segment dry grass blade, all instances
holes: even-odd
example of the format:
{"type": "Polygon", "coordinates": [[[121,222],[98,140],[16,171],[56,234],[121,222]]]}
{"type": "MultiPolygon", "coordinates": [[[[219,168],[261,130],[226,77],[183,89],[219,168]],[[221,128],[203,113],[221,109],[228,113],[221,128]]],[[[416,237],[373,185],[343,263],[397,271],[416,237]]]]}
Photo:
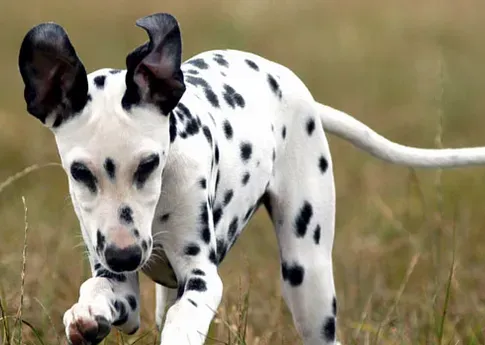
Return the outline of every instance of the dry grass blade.
{"type": "Polygon", "coordinates": [[[55,326],[51,317],[47,310],[41,301],[36,297],[35,296],[35,301],[40,305],[44,312],[44,313],[46,316],[56,337],[57,341],[58,344],[61,345],[61,340],[55,328],[55,326]]]}
{"type": "MultiPolygon", "coordinates": [[[[134,345],[138,343],[143,339],[144,339],[150,335],[156,334],[157,330],[156,326],[155,328],[146,331],[138,337],[137,338],[131,345],[134,345]]],[[[155,335],[155,342],[157,337],[155,335]]]]}
{"type": "Polygon", "coordinates": [[[441,345],[443,341],[443,337],[446,318],[448,312],[449,302],[451,295],[451,286],[454,273],[455,269],[455,245],[456,241],[455,238],[456,232],[456,228],[457,227],[453,226],[453,244],[452,257],[452,261],[446,287],[445,299],[444,303],[443,310],[440,322],[440,327],[438,331],[438,344],[441,345]]]}
{"type": "Polygon", "coordinates": [[[18,343],[22,345],[22,312],[24,304],[25,284],[26,263],[27,255],[27,244],[28,232],[27,211],[28,211],[24,195],[22,196],[22,200],[24,208],[24,239],[22,255],[21,283],[20,288],[20,304],[17,313],[16,319],[16,323],[18,323],[18,343]]]}
{"type": "MultiPolygon", "coordinates": [[[[21,320],[21,323],[25,325],[29,328],[30,328],[34,335],[41,345],[42,345],[46,344],[44,343],[42,335],[39,332],[31,323],[25,320],[21,320]]],[[[21,343],[19,343],[19,345],[24,345],[21,343]]]]}
{"type": "Polygon", "coordinates": [[[375,344],[377,344],[381,329],[388,321],[391,315],[396,308],[401,298],[408,281],[415,267],[419,260],[421,254],[418,253],[413,256],[409,265],[404,279],[399,289],[393,304],[391,308],[388,311],[385,317],[379,325],[375,337],[375,344]]]}
{"type": "Polygon", "coordinates": [[[0,314],[2,326],[3,330],[2,337],[0,337],[0,340],[2,340],[1,344],[4,345],[10,345],[11,341],[10,335],[10,331],[8,323],[8,318],[7,314],[6,309],[3,303],[3,300],[0,296],[0,314]]]}
{"type": "Polygon", "coordinates": [[[61,166],[61,164],[52,162],[54,163],[49,163],[42,165],[35,164],[30,166],[15,174],[9,177],[3,182],[0,185],[0,193],[2,193],[4,189],[11,185],[12,184],[16,181],[32,172],[46,167],[57,166],[61,166]]]}

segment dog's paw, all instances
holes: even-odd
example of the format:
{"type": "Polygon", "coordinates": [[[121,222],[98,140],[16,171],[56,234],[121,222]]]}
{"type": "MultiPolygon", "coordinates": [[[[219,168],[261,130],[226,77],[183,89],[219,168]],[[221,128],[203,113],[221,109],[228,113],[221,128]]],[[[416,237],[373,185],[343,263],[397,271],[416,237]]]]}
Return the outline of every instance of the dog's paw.
{"type": "Polygon", "coordinates": [[[99,309],[99,305],[88,305],[77,303],[64,314],[64,320],[63,318],[67,338],[70,344],[75,345],[90,345],[99,344],[109,333],[111,329],[111,316],[99,309]]]}

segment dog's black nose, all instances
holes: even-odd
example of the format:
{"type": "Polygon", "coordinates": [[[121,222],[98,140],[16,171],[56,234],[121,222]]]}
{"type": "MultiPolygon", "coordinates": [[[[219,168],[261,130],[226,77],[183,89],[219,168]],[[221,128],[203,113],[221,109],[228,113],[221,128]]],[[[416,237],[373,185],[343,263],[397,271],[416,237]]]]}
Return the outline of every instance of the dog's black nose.
{"type": "Polygon", "coordinates": [[[140,247],[136,245],[133,245],[123,249],[119,249],[118,247],[112,245],[106,246],[105,253],[104,252],[106,263],[112,271],[116,272],[133,271],[140,265],[142,257],[142,252],[140,247]]]}

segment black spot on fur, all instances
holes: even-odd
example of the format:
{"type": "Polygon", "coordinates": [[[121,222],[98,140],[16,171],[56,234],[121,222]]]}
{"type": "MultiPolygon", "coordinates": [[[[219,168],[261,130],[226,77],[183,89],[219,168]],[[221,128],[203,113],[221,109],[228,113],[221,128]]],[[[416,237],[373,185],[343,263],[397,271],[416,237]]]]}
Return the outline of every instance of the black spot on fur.
{"type": "Polygon", "coordinates": [[[137,300],[135,296],[133,295],[128,295],[126,298],[130,306],[131,310],[135,311],[137,308],[137,300]]]}
{"type": "Polygon", "coordinates": [[[215,145],[215,163],[218,164],[219,164],[220,154],[218,145],[215,145]]]}
{"type": "Polygon", "coordinates": [[[211,237],[211,233],[209,227],[209,218],[207,204],[202,202],[201,207],[200,222],[202,226],[201,235],[202,238],[205,243],[210,243],[211,237]]]}
{"type": "Polygon", "coordinates": [[[94,78],[94,82],[97,88],[101,89],[103,88],[105,84],[106,76],[104,75],[99,75],[94,78]]]}
{"type": "Polygon", "coordinates": [[[188,299],[188,302],[192,304],[193,306],[198,307],[197,303],[192,300],[193,299],[188,299]]]}
{"type": "Polygon", "coordinates": [[[317,225],[314,231],[313,239],[314,239],[315,244],[317,244],[318,245],[320,241],[321,233],[321,229],[320,225],[317,225]]]}
{"type": "Polygon", "coordinates": [[[99,262],[94,264],[94,269],[95,271],[99,270],[102,266],[99,262]]]}
{"type": "Polygon", "coordinates": [[[200,72],[194,69],[190,69],[186,71],[186,73],[195,74],[193,75],[198,75],[199,73],[200,72]]]}
{"type": "Polygon", "coordinates": [[[165,222],[169,219],[170,215],[169,213],[165,213],[167,214],[162,214],[164,215],[160,216],[160,222],[165,222]]]}
{"type": "Polygon", "coordinates": [[[160,163],[160,158],[158,154],[150,154],[150,155],[142,159],[139,164],[133,176],[133,181],[137,188],[142,189],[145,183],[159,165],[160,163]]]}
{"type": "Polygon", "coordinates": [[[169,116],[170,127],[169,128],[170,141],[172,144],[175,140],[177,135],[177,131],[176,120],[174,112],[171,112],[171,113],[169,116]]]}
{"type": "Polygon", "coordinates": [[[110,179],[114,179],[115,178],[116,170],[114,162],[111,158],[106,158],[105,162],[104,163],[104,167],[106,171],[108,176],[110,179]]]}
{"type": "Polygon", "coordinates": [[[140,235],[138,230],[136,228],[135,230],[134,228],[133,233],[136,238],[139,238],[140,235]]]}
{"type": "Polygon", "coordinates": [[[88,167],[84,163],[75,161],[71,165],[70,169],[70,173],[73,179],[78,182],[81,183],[89,189],[91,193],[95,193],[97,190],[97,179],[88,167]]]}
{"type": "Polygon", "coordinates": [[[218,170],[217,172],[215,186],[215,193],[217,193],[218,188],[220,180],[220,171],[218,170]]]}
{"type": "Polygon", "coordinates": [[[107,270],[103,268],[102,268],[98,270],[97,270],[95,274],[96,277],[101,277],[105,278],[119,282],[125,282],[127,278],[126,277],[125,275],[121,274],[114,273],[107,270]]]}
{"type": "Polygon", "coordinates": [[[236,235],[239,225],[239,220],[237,216],[233,218],[229,226],[228,233],[230,240],[232,241],[236,235]]]}
{"type": "Polygon", "coordinates": [[[291,286],[296,287],[302,284],[302,283],[304,279],[304,268],[300,265],[296,264],[290,265],[283,261],[282,266],[282,276],[283,280],[288,282],[291,286]]]}
{"type": "Polygon", "coordinates": [[[208,216],[208,212],[207,205],[205,202],[201,204],[200,210],[201,212],[200,217],[200,221],[202,225],[208,225],[209,218],[208,216]]]}
{"type": "Polygon", "coordinates": [[[252,153],[252,144],[247,142],[243,142],[242,144],[241,142],[240,148],[241,160],[242,158],[243,162],[247,162],[251,157],[252,153]]]}
{"type": "Polygon", "coordinates": [[[203,292],[207,290],[206,282],[201,278],[191,278],[187,283],[186,290],[189,291],[194,291],[203,292]]]}
{"type": "Polygon", "coordinates": [[[306,235],[308,225],[313,214],[313,209],[311,205],[308,201],[305,201],[298,214],[295,220],[295,224],[296,232],[297,237],[302,237],[306,235]]]}
{"type": "Polygon", "coordinates": [[[205,95],[207,99],[211,104],[213,107],[217,108],[221,105],[219,105],[219,101],[217,96],[210,87],[204,89],[205,95]]]}
{"type": "Polygon", "coordinates": [[[184,294],[185,290],[185,281],[180,281],[182,282],[179,282],[177,289],[177,299],[179,299],[184,294]]]}
{"type": "Polygon", "coordinates": [[[132,224],[133,222],[133,213],[132,209],[128,206],[124,206],[120,208],[119,213],[119,217],[121,222],[125,224],[132,224]]]}
{"type": "Polygon", "coordinates": [[[217,208],[213,210],[213,218],[214,226],[215,228],[218,224],[222,216],[223,212],[222,208],[221,207],[217,207],[217,208]]]}
{"type": "Polygon", "coordinates": [[[209,66],[203,59],[199,58],[195,59],[192,59],[187,62],[188,63],[193,65],[201,69],[208,69],[209,67],[209,66]]]}
{"type": "Polygon", "coordinates": [[[209,258],[210,262],[214,264],[215,265],[217,265],[218,264],[216,251],[212,248],[209,253],[209,258]]]}
{"type": "Polygon", "coordinates": [[[121,72],[121,70],[119,69],[112,69],[108,72],[111,74],[117,74],[121,72]]]}
{"type": "Polygon", "coordinates": [[[142,246],[143,251],[147,251],[148,247],[147,241],[143,240],[141,243],[141,248],[142,246]]]}
{"type": "Polygon", "coordinates": [[[247,59],[245,61],[249,67],[255,70],[255,71],[259,71],[259,68],[257,64],[251,60],[247,59]]]}
{"type": "Polygon", "coordinates": [[[245,186],[248,182],[250,178],[250,174],[249,172],[245,172],[243,175],[243,176],[241,180],[242,185],[245,186]]]}
{"type": "Polygon", "coordinates": [[[272,154],[272,161],[274,162],[276,158],[276,154],[275,149],[273,149],[272,154]]]}
{"type": "Polygon", "coordinates": [[[212,136],[210,130],[207,126],[203,126],[203,129],[202,129],[205,136],[210,145],[212,145],[212,136]]]}
{"type": "Polygon", "coordinates": [[[205,272],[199,269],[194,269],[193,271],[192,269],[192,274],[201,276],[205,276],[205,272]]]}
{"type": "Polygon", "coordinates": [[[180,101],[177,105],[177,109],[181,111],[183,116],[181,117],[185,117],[188,120],[193,118],[192,114],[187,106],[181,102],[180,101]]]}
{"type": "Polygon", "coordinates": [[[185,128],[185,132],[187,136],[192,136],[198,133],[199,131],[199,126],[197,120],[198,119],[193,118],[188,121],[187,122],[185,128]]]}
{"type": "Polygon", "coordinates": [[[337,302],[336,297],[333,297],[332,306],[332,311],[334,316],[338,315],[337,314],[337,302]]]}
{"type": "Polygon", "coordinates": [[[210,85],[203,79],[199,77],[195,77],[190,75],[186,77],[186,82],[195,86],[201,86],[203,89],[206,97],[211,104],[215,107],[219,107],[219,101],[217,96],[213,91],[210,85]]]}
{"type": "Polygon", "coordinates": [[[335,339],[335,333],[336,329],[335,318],[333,317],[328,317],[324,322],[323,327],[322,325],[321,335],[324,341],[329,342],[333,342],[335,339]]]}
{"type": "Polygon", "coordinates": [[[224,206],[227,206],[231,200],[232,200],[233,196],[234,193],[232,189],[231,190],[227,190],[225,193],[223,203],[224,206]]]}
{"type": "Polygon", "coordinates": [[[198,255],[200,252],[200,248],[197,244],[193,243],[185,247],[184,251],[185,255],[194,256],[198,255]]]}
{"type": "Polygon", "coordinates": [[[210,243],[211,237],[210,229],[208,227],[204,227],[202,231],[202,238],[206,244],[210,243]]]}
{"type": "Polygon", "coordinates": [[[191,84],[195,86],[200,86],[204,88],[209,87],[209,84],[202,78],[201,77],[187,76],[186,79],[187,83],[191,84]]]}
{"type": "Polygon", "coordinates": [[[218,263],[221,263],[223,260],[227,252],[227,245],[226,241],[222,238],[218,238],[216,241],[217,249],[217,259],[218,263]]]}
{"type": "Polygon", "coordinates": [[[252,207],[250,207],[247,211],[244,217],[244,220],[245,222],[249,220],[254,211],[254,208],[252,207]]]}
{"type": "Polygon", "coordinates": [[[225,120],[223,124],[223,128],[225,136],[228,140],[232,139],[233,135],[233,129],[231,125],[228,120],[225,120]]]}
{"type": "Polygon", "coordinates": [[[282,138],[285,139],[286,137],[286,126],[283,126],[282,131],[282,138]]]}
{"type": "Polygon", "coordinates": [[[274,77],[272,75],[268,74],[267,79],[271,89],[276,96],[281,99],[282,95],[282,93],[278,83],[274,77]]]}
{"type": "Polygon", "coordinates": [[[96,248],[98,252],[102,251],[103,250],[105,246],[106,240],[105,236],[101,234],[100,230],[97,230],[97,246],[96,248]]]}
{"type": "Polygon", "coordinates": [[[315,128],[315,122],[313,118],[309,118],[306,125],[306,129],[309,136],[311,136],[315,128]]]}
{"type": "Polygon", "coordinates": [[[217,62],[220,65],[226,67],[230,66],[229,65],[227,61],[228,60],[225,60],[222,54],[216,53],[213,59],[213,60],[217,62]]]}
{"type": "Polygon", "coordinates": [[[237,106],[241,107],[242,109],[245,105],[245,101],[241,94],[237,93],[234,88],[226,84],[222,87],[224,88],[223,95],[224,98],[226,102],[230,107],[234,109],[237,106]]]}
{"type": "Polygon", "coordinates": [[[126,323],[129,315],[125,305],[123,302],[116,300],[114,304],[115,308],[118,312],[118,316],[116,320],[112,323],[115,326],[120,326],[126,323]]]}
{"type": "Polygon", "coordinates": [[[319,159],[319,167],[321,172],[324,173],[327,171],[328,167],[328,162],[324,156],[321,156],[319,159]]]}
{"type": "Polygon", "coordinates": [[[206,189],[207,187],[207,182],[205,178],[201,178],[199,181],[199,184],[202,189],[206,189]]]}

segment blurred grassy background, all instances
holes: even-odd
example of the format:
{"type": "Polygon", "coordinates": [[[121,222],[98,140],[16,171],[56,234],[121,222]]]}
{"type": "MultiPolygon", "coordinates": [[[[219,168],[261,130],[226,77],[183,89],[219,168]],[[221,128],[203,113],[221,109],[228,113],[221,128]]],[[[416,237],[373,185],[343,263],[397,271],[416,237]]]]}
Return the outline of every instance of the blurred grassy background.
{"type": "MultiPolygon", "coordinates": [[[[58,161],[54,140],[49,131],[26,113],[17,65],[18,49],[26,30],[42,21],[56,21],[67,29],[78,52],[89,71],[104,67],[123,67],[126,54],[146,39],[145,33],[134,26],[135,19],[154,12],[170,12],[178,18],[182,27],[185,59],[201,51],[216,48],[230,48],[250,51],[282,63],[295,71],[311,89],[316,99],[352,114],[392,140],[414,146],[433,147],[441,130],[443,145],[449,147],[484,145],[485,107],[485,41],[485,3],[481,0],[423,0],[419,1],[377,0],[281,0],[137,1],[119,0],[66,2],[58,0],[2,0],[0,4],[0,181],[29,165],[58,161]]],[[[480,167],[443,171],[415,171],[382,163],[334,137],[330,137],[337,181],[337,227],[334,251],[335,273],[339,307],[338,337],[346,344],[484,344],[485,298],[485,219],[483,210],[485,169],[480,167]],[[453,251],[455,255],[453,274],[449,280],[453,251]],[[445,308],[448,282],[451,297],[445,308]]],[[[10,314],[14,314],[19,304],[24,212],[21,196],[25,196],[28,208],[29,236],[23,317],[37,328],[46,345],[57,343],[57,335],[63,336],[62,315],[77,299],[78,289],[88,272],[78,227],[68,196],[66,178],[59,167],[50,167],[33,173],[0,192],[0,295],[10,314]]],[[[229,334],[237,328],[241,314],[249,313],[246,344],[299,344],[290,317],[280,297],[278,260],[274,237],[265,211],[260,211],[221,267],[225,287],[224,302],[210,336],[226,342],[229,334]],[[248,303],[240,302],[249,291],[248,303]]],[[[143,328],[133,339],[154,326],[154,286],[143,279],[143,328]]],[[[25,328],[24,341],[33,341],[33,333],[25,328]]],[[[112,331],[111,341],[120,342],[119,335],[112,331]]]]}

